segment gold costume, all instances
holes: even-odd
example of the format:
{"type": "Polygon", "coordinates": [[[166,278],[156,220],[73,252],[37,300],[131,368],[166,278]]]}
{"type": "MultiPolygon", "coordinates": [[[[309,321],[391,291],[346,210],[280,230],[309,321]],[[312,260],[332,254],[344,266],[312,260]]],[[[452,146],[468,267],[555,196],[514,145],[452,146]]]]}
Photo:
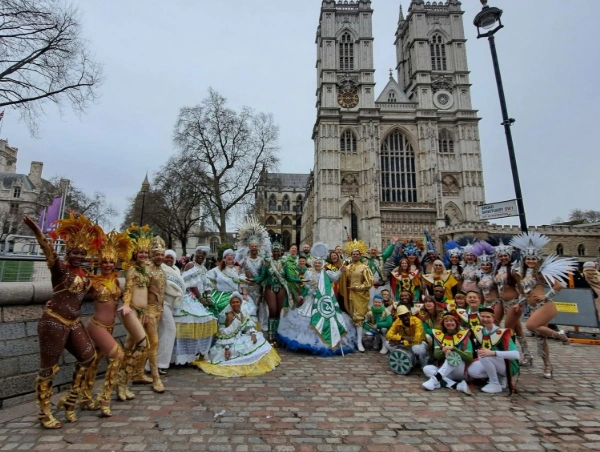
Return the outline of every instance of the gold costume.
{"type": "Polygon", "coordinates": [[[370,298],[369,291],[374,283],[374,278],[372,273],[368,266],[359,261],[349,264],[346,268],[345,273],[340,280],[340,292],[342,292],[346,301],[346,305],[348,312],[352,319],[355,326],[363,326],[364,318],[368,311],[369,300],[370,298]]]}

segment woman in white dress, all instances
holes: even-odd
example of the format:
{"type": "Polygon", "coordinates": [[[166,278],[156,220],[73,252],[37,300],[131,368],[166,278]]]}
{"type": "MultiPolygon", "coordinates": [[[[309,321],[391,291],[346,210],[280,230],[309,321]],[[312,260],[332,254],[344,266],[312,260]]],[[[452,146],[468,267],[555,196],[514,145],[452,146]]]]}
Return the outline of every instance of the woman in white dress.
{"type": "MultiPolygon", "coordinates": [[[[173,349],[172,362],[178,365],[187,364],[196,361],[198,355],[205,356],[209,351],[214,335],[217,331],[217,318],[211,313],[212,304],[205,294],[205,288],[209,286],[204,265],[196,262],[189,269],[184,271],[182,275],[185,285],[186,293],[181,302],[173,311],[173,315],[176,325],[176,336],[173,349]]],[[[202,248],[197,253],[206,253],[202,248]]]]}
{"type": "Polygon", "coordinates": [[[274,370],[280,362],[280,358],[277,353],[265,339],[262,333],[256,330],[256,325],[253,319],[242,311],[242,295],[238,292],[233,292],[230,296],[230,304],[225,310],[225,323],[219,327],[219,331],[216,336],[216,342],[211,348],[206,361],[200,361],[196,363],[205,372],[214,375],[228,377],[259,376],[274,370]]]}
{"type": "Polygon", "coordinates": [[[222,314],[229,306],[230,297],[232,293],[237,292],[242,293],[242,311],[246,314],[252,316],[256,322],[257,310],[255,305],[247,294],[247,282],[245,274],[235,262],[234,258],[235,254],[233,250],[229,249],[223,252],[223,260],[218,266],[208,271],[206,275],[213,288],[211,295],[211,300],[213,304],[211,311],[219,320],[220,325],[224,322],[224,317],[222,314]]]}
{"type": "Polygon", "coordinates": [[[350,318],[347,314],[342,313],[335,297],[332,283],[338,280],[345,268],[337,272],[324,269],[325,260],[328,253],[328,246],[323,243],[316,243],[311,250],[313,268],[309,269],[304,276],[304,282],[302,290],[302,306],[287,311],[282,317],[278,329],[277,339],[290,350],[297,351],[305,351],[322,356],[331,356],[354,352],[356,348],[356,331],[350,318]]]}

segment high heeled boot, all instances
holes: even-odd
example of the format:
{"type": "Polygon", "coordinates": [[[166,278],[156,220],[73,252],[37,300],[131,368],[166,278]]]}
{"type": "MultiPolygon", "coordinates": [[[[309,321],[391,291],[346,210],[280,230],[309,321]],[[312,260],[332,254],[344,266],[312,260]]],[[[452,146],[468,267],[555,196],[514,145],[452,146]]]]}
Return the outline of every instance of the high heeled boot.
{"type": "MultiPolygon", "coordinates": [[[[109,364],[106,371],[103,388],[96,400],[96,404],[101,412],[101,416],[106,417],[112,416],[111,407],[111,395],[117,383],[118,374],[124,361],[117,356],[113,358],[109,358],[109,364]]],[[[127,396],[126,393],[124,394],[125,400],[127,400],[127,396]]]]}
{"type": "Polygon", "coordinates": [[[46,377],[37,376],[35,388],[36,396],[36,400],[38,408],[38,419],[42,426],[48,429],[57,429],[62,427],[62,425],[54,416],[51,409],[52,383],[54,375],[56,374],[59,368],[58,365],[52,367],[50,375],[46,377]]]}
{"type": "Polygon", "coordinates": [[[158,367],[158,356],[157,350],[153,350],[149,352],[148,357],[152,378],[152,388],[154,392],[159,393],[164,393],[165,389],[161,380],[158,367]]]}
{"type": "Polygon", "coordinates": [[[132,382],[134,385],[143,384],[151,384],[153,381],[153,379],[145,375],[144,370],[145,364],[148,357],[148,347],[137,347],[136,353],[138,350],[142,353],[136,357],[134,361],[134,369],[133,373],[132,382]]]}
{"type": "Polygon", "coordinates": [[[80,393],[84,384],[86,371],[87,371],[88,367],[80,363],[77,363],[73,376],[73,380],[69,394],[62,397],[57,404],[57,409],[64,408],[66,418],[69,422],[73,423],[78,421],[75,411],[74,411],[79,398],[80,393]]]}
{"type": "Polygon", "coordinates": [[[79,397],[79,405],[82,410],[97,410],[98,408],[95,402],[92,394],[95,381],[100,360],[103,356],[99,350],[96,350],[96,357],[87,369],[79,397]]]}
{"type": "Polygon", "coordinates": [[[120,401],[124,401],[134,399],[135,395],[128,389],[128,384],[133,374],[133,350],[125,349],[124,352],[124,358],[122,363],[121,368],[118,372],[117,377],[117,396],[120,401]]]}

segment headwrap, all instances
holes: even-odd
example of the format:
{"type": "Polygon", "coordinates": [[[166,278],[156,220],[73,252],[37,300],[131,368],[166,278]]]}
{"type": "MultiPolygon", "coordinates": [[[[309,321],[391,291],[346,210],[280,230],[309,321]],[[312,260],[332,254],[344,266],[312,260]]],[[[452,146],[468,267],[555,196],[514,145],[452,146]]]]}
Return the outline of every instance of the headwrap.
{"type": "Polygon", "coordinates": [[[206,246],[197,246],[194,253],[203,252],[207,255],[210,253],[210,247],[206,246]]]}
{"type": "Polygon", "coordinates": [[[175,261],[176,259],[176,254],[174,250],[170,249],[165,251],[165,257],[167,256],[171,256],[175,261]]]}
{"type": "Polygon", "coordinates": [[[226,256],[231,255],[235,256],[235,252],[231,249],[228,249],[223,252],[223,260],[226,256]]]}
{"type": "Polygon", "coordinates": [[[236,298],[240,300],[241,301],[243,300],[243,296],[237,291],[233,291],[230,296],[230,302],[231,300],[231,299],[236,298]]]}

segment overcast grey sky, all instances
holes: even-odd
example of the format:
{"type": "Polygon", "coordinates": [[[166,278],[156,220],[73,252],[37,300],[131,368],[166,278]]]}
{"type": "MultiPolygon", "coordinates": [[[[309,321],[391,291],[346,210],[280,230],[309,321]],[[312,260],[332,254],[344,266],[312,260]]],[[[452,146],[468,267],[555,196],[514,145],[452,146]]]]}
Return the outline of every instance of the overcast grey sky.
{"type": "MultiPolygon", "coordinates": [[[[28,173],[30,160],[44,161],[44,177],[66,176],[86,192],[103,191],[122,214],[127,205],[126,198],[137,192],[147,170],[151,175],[173,153],[172,130],[180,107],[199,104],[211,86],[225,96],[233,107],[248,105],[257,110],[272,113],[280,126],[281,172],[309,172],[313,165],[312,127],[315,121],[316,57],[315,38],[321,0],[143,0],[78,1],[86,37],[104,68],[106,82],[101,88],[101,97],[81,119],[67,110],[62,117],[50,106],[40,128],[40,139],[33,139],[15,112],[7,109],[1,136],[19,148],[18,172],[28,173]]],[[[498,33],[496,41],[510,116],[516,119],[513,132],[528,222],[532,225],[545,224],[557,216],[567,217],[570,208],[598,209],[598,120],[600,109],[597,81],[600,56],[597,46],[596,20],[599,0],[554,1],[490,0],[490,5],[502,8],[505,28],[498,33]]],[[[477,40],[472,20],[481,7],[478,0],[462,0],[474,107],[479,111],[487,203],[514,198],[511,175],[491,59],[487,40],[477,40]]],[[[399,0],[373,0],[377,89],[383,89],[388,78],[388,69],[395,66],[394,34],[397,24],[399,0]]],[[[402,0],[405,14],[411,1],[402,0]]]]}

